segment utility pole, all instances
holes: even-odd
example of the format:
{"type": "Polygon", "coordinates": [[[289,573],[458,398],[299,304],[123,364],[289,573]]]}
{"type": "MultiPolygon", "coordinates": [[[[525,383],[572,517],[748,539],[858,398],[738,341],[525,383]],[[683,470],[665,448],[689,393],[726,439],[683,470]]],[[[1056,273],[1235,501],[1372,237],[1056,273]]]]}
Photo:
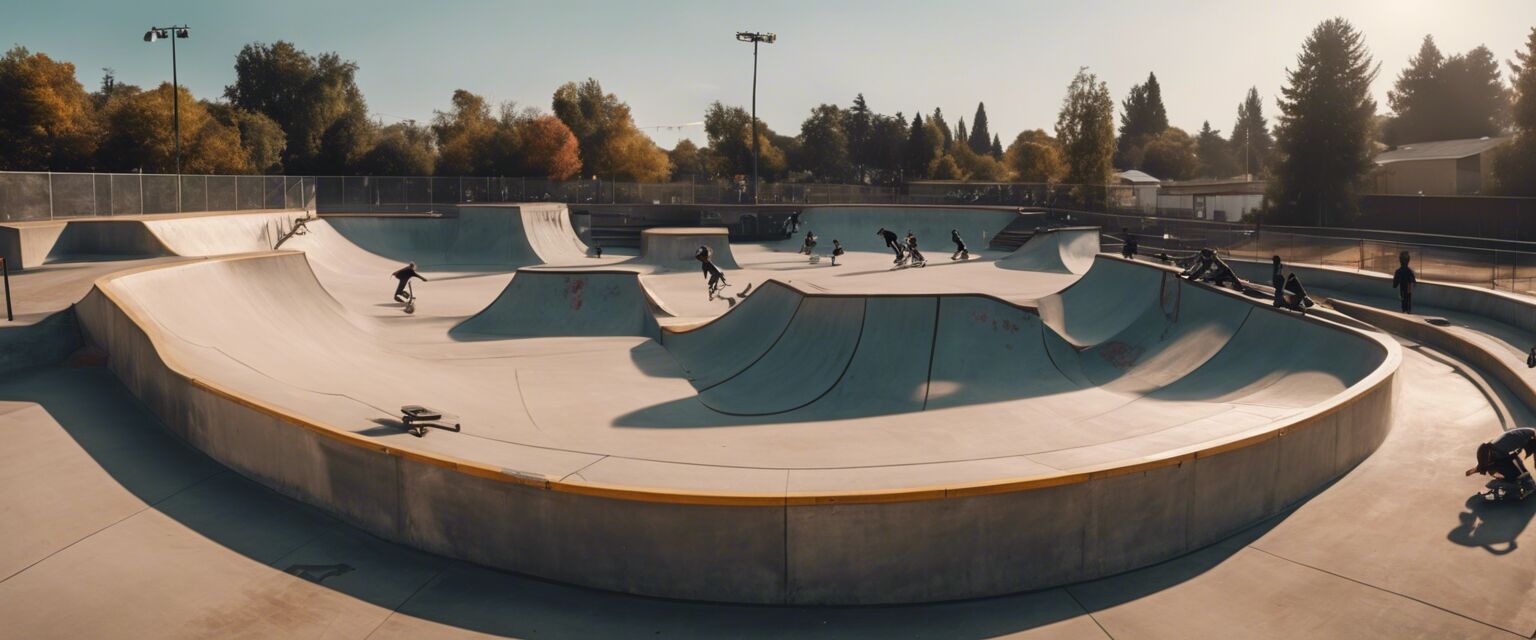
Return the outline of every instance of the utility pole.
{"type": "MultiPolygon", "coordinates": [[[[175,148],[175,173],[179,176],[181,172],[181,152],[179,122],[179,82],[177,68],[176,39],[189,38],[190,28],[186,25],[165,27],[152,27],[142,36],[145,42],[152,43],[159,39],[170,39],[173,61],[173,124],[175,148]]],[[[178,176],[178,192],[180,180],[178,176]]]]}
{"type": "Polygon", "coordinates": [[[776,35],[772,33],[738,32],[736,36],[737,40],[743,42],[749,42],[753,44],[753,65],[752,98],[751,108],[753,153],[752,178],[752,199],[754,205],[759,203],[759,174],[760,146],[758,130],[758,120],[756,116],[756,95],[758,48],[759,43],[766,43],[771,44],[776,42],[776,35]]]}

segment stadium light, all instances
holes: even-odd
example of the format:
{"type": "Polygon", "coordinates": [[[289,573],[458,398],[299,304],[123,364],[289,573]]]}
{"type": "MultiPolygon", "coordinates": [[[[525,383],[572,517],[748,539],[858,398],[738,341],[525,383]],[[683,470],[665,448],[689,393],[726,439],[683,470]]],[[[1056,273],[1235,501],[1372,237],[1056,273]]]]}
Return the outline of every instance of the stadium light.
{"type": "Polygon", "coordinates": [[[755,111],[756,103],[756,92],[758,47],[759,43],[772,44],[776,42],[776,33],[736,32],[736,40],[753,44],[753,72],[752,95],[752,131],[753,153],[752,182],[752,196],[753,204],[759,204],[758,194],[760,147],[758,129],[758,122],[755,111]]]}
{"type": "MultiPolygon", "coordinates": [[[[176,40],[188,38],[190,34],[190,28],[186,25],[165,27],[151,27],[145,34],[143,38],[145,42],[152,43],[160,39],[171,39],[171,44],[173,63],[173,124],[175,144],[175,173],[179,176],[181,172],[181,153],[179,119],[179,82],[177,70],[176,40]]],[[[178,193],[180,181],[178,177],[178,193]]]]}

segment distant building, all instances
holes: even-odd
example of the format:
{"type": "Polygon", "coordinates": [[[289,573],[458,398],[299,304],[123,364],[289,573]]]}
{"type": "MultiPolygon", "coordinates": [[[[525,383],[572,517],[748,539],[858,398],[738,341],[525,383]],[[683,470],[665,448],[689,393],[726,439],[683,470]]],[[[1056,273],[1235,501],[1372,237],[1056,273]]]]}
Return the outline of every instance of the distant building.
{"type": "Polygon", "coordinates": [[[1367,192],[1384,195],[1479,195],[1485,192],[1492,169],[1492,150],[1509,141],[1508,137],[1481,138],[1407,143],[1379,154],[1374,159],[1376,167],[1368,179],[1367,192]]]}
{"type": "Polygon", "coordinates": [[[1239,179],[1197,180],[1165,183],[1158,193],[1156,211],[1158,215],[1193,218],[1218,221],[1238,221],[1248,214],[1263,207],[1267,182],[1239,179]]]}
{"type": "Polygon", "coordinates": [[[1111,206],[1118,209],[1130,209],[1139,211],[1144,214],[1155,214],[1157,210],[1158,191],[1161,184],[1159,179],[1139,170],[1127,170],[1115,173],[1116,184],[1126,188],[1112,190],[1111,206]]]}

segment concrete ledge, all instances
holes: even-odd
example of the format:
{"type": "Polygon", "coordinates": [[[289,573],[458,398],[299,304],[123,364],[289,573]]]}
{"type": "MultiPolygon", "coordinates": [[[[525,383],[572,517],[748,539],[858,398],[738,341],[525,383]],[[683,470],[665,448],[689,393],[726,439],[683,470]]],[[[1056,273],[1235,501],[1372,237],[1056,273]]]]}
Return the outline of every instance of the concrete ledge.
{"type": "MultiPolygon", "coordinates": [[[[156,323],[114,290],[113,282],[154,267],[104,277],[76,308],[87,337],[110,352],[113,371],[174,432],[210,456],[273,489],[323,508],[376,535],[447,556],[584,586],[663,597],[763,604],[874,604],[950,600],[1031,590],[1118,573],[1168,559],[1212,543],[1293,503],[1370,455],[1392,427],[1393,380],[1402,354],[1380,335],[1359,334],[1381,347],[1382,365],[1344,392],[1296,418],[1185,449],[1075,472],[891,491],[751,494],[681,492],[557,480],[428,452],[387,446],[202,379],[165,355],[156,323]]],[[[282,254],[265,253],[226,257],[175,268],[194,268],[224,260],[258,260],[282,254]]]]}

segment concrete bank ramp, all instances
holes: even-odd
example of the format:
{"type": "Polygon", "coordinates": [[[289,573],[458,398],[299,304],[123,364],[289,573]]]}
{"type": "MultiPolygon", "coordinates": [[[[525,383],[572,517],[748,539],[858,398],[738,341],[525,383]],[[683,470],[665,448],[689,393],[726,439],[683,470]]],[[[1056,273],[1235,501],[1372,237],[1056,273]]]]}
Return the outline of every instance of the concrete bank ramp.
{"type": "Polygon", "coordinates": [[[723,227],[677,227],[646,229],[641,232],[641,254],[635,262],[657,266],[663,270],[699,271],[700,264],[694,255],[700,246],[708,246],[712,252],[714,265],[722,269],[738,269],[728,239],[728,230],[723,227]]]}
{"type": "Polygon", "coordinates": [[[48,263],[176,256],[202,257],[271,250],[285,231],[292,228],[294,221],[307,215],[303,210],[273,212],[161,215],[75,220],[10,225],[5,228],[7,259],[26,268],[48,263]]]}
{"type": "Polygon", "coordinates": [[[464,340],[516,337],[601,336],[638,336],[658,338],[660,332],[652,305],[636,272],[618,270],[600,271],[523,270],[518,271],[502,293],[485,309],[456,326],[450,334],[464,340]]]}
{"type": "MultiPolygon", "coordinates": [[[[665,334],[662,340],[699,391],[698,405],[726,416],[776,416],[787,421],[894,414],[982,403],[1043,398],[1079,389],[1097,389],[1120,398],[1121,404],[1143,397],[1197,402],[1260,402],[1267,406],[1301,407],[1322,402],[1369,374],[1384,358],[1380,347],[1365,339],[1182,281],[1162,269],[1101,257],[1083,281],[1033,310],[981,295],[857,296],[808,294],[771,280],[740,306],[714,322],[686,332],[665,334]]],[[[656,413],[641,419],[665,419],[656,413]]]]}
{"type": "Polygon", "coordinates": [[[1086,273],[1093,264],[1095,255],[1100,251],[1099,227],[1069,227],[1067,228],[1043,229],[1035,234],[1021,247],[999,261],[998,266],[1009,269],[1077,274],[1086,273]]]}
{"type": "Polygon", "coordinates": [[[931,207],[889,207],[827,206],[806,208],[802,211],[800,229],[793,237],[770,245],[779,250],[794,251],[801,247],[806,231],[814,232],[818,238],[818,251],[829,251],[833,240],[840,240],[846,249],[852,251],[888,251],[883,240],[875,234],[882,226],[904,238],[909,230],[918,237],[920,250],[931,256],[952,251],[951,230],[957,230],[972,252],[984,251],[992,238],[1020,216],[1017,211],[931,207]]]}
{"type": "Polygon", "coordinates": [[[566,265],[583,264],[587,259],[588,249],[571,227],[568,208],[564,204],[534,203],[513,205],[459,206],[456,215],[440,217],[385,216],[333,216],[325,218],[339,234],[366,251],[400,262],[415,262],[424,269],[451,270],[458,267],[489,267],[507,269],[539,264],[566,265]]]}

